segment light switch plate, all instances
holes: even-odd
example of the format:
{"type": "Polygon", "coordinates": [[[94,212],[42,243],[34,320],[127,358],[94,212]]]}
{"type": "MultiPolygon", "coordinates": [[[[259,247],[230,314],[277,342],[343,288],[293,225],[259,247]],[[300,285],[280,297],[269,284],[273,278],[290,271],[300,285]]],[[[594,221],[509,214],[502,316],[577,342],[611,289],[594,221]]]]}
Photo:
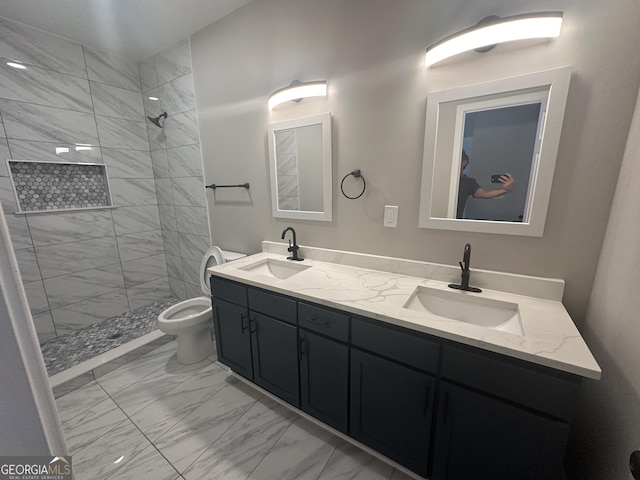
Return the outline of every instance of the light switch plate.
{"type": "Polygon", "coordinates": [[[398,210],[398,206],[390,206],[386,205],[384,208],[384,223],[383,223],[385,227],[397,227],[398,210]]]}

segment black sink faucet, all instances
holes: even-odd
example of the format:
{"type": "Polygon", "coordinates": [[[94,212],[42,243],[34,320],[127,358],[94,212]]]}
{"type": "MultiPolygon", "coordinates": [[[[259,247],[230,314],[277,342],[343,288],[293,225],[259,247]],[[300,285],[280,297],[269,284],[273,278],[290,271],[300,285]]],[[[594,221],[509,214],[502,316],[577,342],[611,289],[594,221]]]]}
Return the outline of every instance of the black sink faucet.
{"type": "Polygon", "coordinates": [[[461,279],[461,284],[449,284],[448,287],[450,288],[478,293],[481,292],[481,289],[474,287],[469,287],[470,271],[470,267],[471,245],[467,243],[464,249],[463,262],[458,262],[462,270],[461,279]]]}
{"type": "Polygon", "coordinates": [[[296,240],[296,233],[293,227],[287,227],[282,231],[281,239],[284,239],[287,231],[291,231],[293,239],[293,245],[290,238],[289,243],[288,251],[293,254],[286,259],[297,261],[302,261],[305,259],[298,257],[298,251],[299,247],[296,240]]]}

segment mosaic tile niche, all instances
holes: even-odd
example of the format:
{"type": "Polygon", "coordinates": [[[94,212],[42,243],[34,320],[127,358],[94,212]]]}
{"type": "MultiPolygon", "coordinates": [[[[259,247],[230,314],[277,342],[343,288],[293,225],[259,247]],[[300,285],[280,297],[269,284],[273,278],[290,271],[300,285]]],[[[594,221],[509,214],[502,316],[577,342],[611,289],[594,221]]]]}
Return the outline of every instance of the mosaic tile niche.
{"type": "Polygon", "coordinates": [[[12,181],[20,212],[28,212],[51,211],[105,207],[112,206],[105,166],[100,164],[89,164],[23,161],[9,161],[9,167],[12,181]]]}

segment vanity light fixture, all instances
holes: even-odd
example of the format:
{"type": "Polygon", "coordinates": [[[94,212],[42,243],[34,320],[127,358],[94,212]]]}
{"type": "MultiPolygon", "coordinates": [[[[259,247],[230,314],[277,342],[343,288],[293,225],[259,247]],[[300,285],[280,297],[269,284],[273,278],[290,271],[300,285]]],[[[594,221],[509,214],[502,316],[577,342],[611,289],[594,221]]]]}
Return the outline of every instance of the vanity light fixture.
{"type": "Polygon", "coordinates": [[[27,69],[27,67],[19,63],[9,61],[5,63],[11,67],[17,69],[27,69]]]}
{"type": "Polygon", "coordinates": [[[497,16],[486,17],[475,26],[452,35],[427,48],[425,63],[426,68],[442,60],[470,50],[482,52],[488,51],[500,43],[518,40],[544,38],[559,38],[563,17],[563,12],[542,12],[544,13],[526,14],[502,18],[497,16]]]}
{"type": "Polygon", "coordinates": [[[278,90],[271,94],[268,101],[268,106],[270,110],[282,103],[289,101],[295,101],[297,102],[304,98],[310,97],[327,96],[327,88],[326,81],[300,82],[295,80],[288,86],[278,90]]]}

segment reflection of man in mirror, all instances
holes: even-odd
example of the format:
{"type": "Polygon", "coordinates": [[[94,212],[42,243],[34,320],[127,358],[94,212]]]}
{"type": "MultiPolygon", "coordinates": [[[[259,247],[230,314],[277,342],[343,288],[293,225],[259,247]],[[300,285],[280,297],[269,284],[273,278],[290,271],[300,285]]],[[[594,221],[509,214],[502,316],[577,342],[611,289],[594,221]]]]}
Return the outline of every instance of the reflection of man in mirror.
{"type": "Polygon", "coordinates": [[[514,179],[511,174],[507,173],[501,174],[498,180],[503,186],[500,188],[487,190],[481,187],[474,178],[467,177],[464,171],[469,163],[469,157],[463,149],[460,170],[460,177],[458,193],[457,211],[456,218],[462,219],[468,197],[487,199],[494,198],[503,195],[512,191],[514,187],[514,179]]]}

